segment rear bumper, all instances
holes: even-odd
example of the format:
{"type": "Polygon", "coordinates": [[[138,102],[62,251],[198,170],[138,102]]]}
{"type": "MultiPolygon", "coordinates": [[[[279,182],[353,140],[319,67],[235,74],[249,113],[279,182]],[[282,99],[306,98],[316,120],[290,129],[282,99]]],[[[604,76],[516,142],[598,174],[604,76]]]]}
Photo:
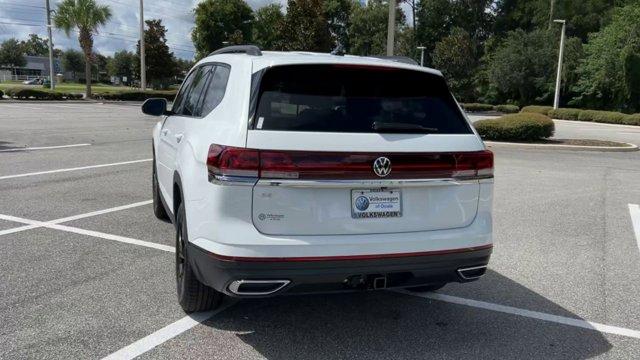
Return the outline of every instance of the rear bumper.
{"type": "MultiPolygon", "coordinates": [[[[466,279],[458,274],[458,269],[463,268],[481,267],[487,265],[492,251],[492,245],[470,248],[421,253],[366,256],[347,258],[303,258],[289,259],[231,258],[213,254],[189,242],[187,250],[191,264],[201,282],[227,295],[236,296],[228,287],[236,280],[271,280],[286,281],[286,285],[266,296],[283,294],[350,291],[377,288],[397,288],[449,282],[467,282],[475,279],[466,279]]],[[[245,295],[253,298],[257,295],[245,295]]]]}

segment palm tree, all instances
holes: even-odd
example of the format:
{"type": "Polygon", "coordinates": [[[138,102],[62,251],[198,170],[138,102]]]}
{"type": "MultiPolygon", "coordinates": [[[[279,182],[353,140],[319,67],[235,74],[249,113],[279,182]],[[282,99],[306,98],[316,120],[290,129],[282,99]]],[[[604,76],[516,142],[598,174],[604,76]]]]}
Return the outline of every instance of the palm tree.
{"type": "Polygon", "coordinates": [[[84,54],[85,60],[86,97],[91,98],[91,64],[93,56],[93,34],[97,32],[98,27],[106,24],[111,17],[111,11],[109,7],[105,5],[98,5],[95,0],[63,0],[58,6],[54,19],[55,26],[65,32],[69,38],[71,31],[77,31],[79,42],[84,54]]]}

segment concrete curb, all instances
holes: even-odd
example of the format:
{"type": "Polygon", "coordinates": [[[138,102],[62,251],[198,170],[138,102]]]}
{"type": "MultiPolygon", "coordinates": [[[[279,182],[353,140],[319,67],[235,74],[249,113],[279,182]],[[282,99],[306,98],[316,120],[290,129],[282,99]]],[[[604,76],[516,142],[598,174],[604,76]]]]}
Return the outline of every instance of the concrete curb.
{"type": "Polygon", "coordinates": [[[605,123],[601,122],[579,121],[575,120],[555,119],[555,118],[552,120],[562,123],[575,124],[573,125],[584,124],[594,124],[600,126],[605,126],[623,129],[631,129],[640,130],[640,126],[636,125],[619,124],[605,123]]]}
{"type": "Polygon", "coordinates": [[[629,143],[623,143],[628,146],[620,147],[598,146],[568,145],[544,144],[515,143],[511,142],[506,142],[484,141],[485,144],[490,147],[494,146],[517,147],[521,147],[533,149],[554,150],[566,150],[589,151],[612,152],[629,152],[638,151],[639,149],[637,145],[629,143]]]}

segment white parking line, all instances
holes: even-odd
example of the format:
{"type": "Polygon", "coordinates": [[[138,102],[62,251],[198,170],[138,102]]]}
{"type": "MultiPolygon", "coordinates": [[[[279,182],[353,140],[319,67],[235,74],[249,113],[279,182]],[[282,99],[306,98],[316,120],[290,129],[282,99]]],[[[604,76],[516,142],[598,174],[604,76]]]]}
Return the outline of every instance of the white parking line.
{"type": "Polygon", "coordinates": [[[23,223],[37,227],[42,227],[84,235],[124,243],[157,249],[163,251],[175,253],[175,247],[146,241],[127,237],[95,231],[51,223],[52,222],[44,222],[33,220],[7,215],[0,214],[0,219],[23,223]]]}
{"type": "MultiPolygon", "coordinates": [[[[72,216],[48,221],[45,223],[54,224],[58,224],[62,223],[95,216],[128,209],[146,205],[151,204],[153,200],[148,200],[146,201],[138,202],[121,206],[100,210],[82,214],[72,216]]],[[[15,233],[31,229],[43,227],[39,225],[32,225],[28,225],[2,230],[0,232],[0,236],[8,234],[15,233]]]]}
{"type": "Polygon", "coordinates": [[[22,104],[11,103],[7,104],[3,104],[0,106],[4,107],[8,107],[10,109],[31,110],[46,110],[46,108],[39,107],[25,104],[22,104]]]}
{"type": "Polygon", "coordinates": [[[107,356],[102,360],[126,360],[135,358],[173,338],[189,330],[199,324],[209,319],[225,310],[236,303],[232,302],[212,311],[203,312],[191,314],[143,338],[107,356]]]}
{"type": "Polygon", "coordinates": [[[638,247],[639,251],[640,249],[640,205],[634,204],[628,204],[630,214],[636,240],[638,247]]]}
{"type": "Polygon", "coordinates": [[[469,299],[432,292],[420,293],[416,293],[403,290],[395,290],[395,292],[413,296],[451,303],[498,312],[536,319],[575,327],[598,331],[602,333],[606,333],[624,336],[632,338],[640,339],[640,331],[631,329],[608,325],[598,323],[584,320],[555,315],[492,303],[469,299]]]}
{"type": "Polygon", "coordinates": [[[148,159],[144,159],[114,163],[102,164],[88,166],[72,168],[61,169],[44,171],[38,172],[27,173],[12,175],[0,176],[0,180],[15,178],[31,176],[47,174],[74,171],[89,169],[99,168],[106,167],[124,165],[145,162],[154,160],[150,158],[148,159]]]}
{"type": "MultiPolygon", "coordinates": [[[[403,290],[394,290],[398,293],[456,304],[498,312],[521,316],[535,319],[612,334],[640,339],[640,331],[571,318],[539,312],[491,303],[436,293],[415,293],[403,290]]],[[[103,360],[126,360],[135,358],[173,338],[187,331],[217,314],[225,310],[235,303],[230,303],[216,310],[194,314],[185,317],[107,356],[103,360]]]]}
{"type": "Polygon", "coordinates": [[[30,147],[16,148],[6,149],[0,150],[0,152],[20,152],[24,151],[45,150],[54,149],[67,148],[76,147],[91,146],[91,144],[85,143],[81,143],[83,144],[79,144],[61,145],[57,146],[37,147],[30,147]]]}

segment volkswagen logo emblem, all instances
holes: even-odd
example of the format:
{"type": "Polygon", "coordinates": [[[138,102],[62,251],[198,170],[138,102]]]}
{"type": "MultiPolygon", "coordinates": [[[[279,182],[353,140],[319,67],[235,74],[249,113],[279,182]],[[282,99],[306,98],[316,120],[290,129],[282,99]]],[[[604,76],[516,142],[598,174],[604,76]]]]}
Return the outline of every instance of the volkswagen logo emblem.
{"type": "Polygon", "coordinates": [[[368,208],[370,204],[369,199],[365,196],[359,196],[357,199],[356,197],[355,206],[359,211],[366,211],[368,208]]]}
{"type": "Polygon", "coordinates": [[[385,177],[389,175],[391,171],[391,161],[386,157],[379,157],[374,161],[373,165],[373,169],[374,173],[380,177],[385,177]]]}

